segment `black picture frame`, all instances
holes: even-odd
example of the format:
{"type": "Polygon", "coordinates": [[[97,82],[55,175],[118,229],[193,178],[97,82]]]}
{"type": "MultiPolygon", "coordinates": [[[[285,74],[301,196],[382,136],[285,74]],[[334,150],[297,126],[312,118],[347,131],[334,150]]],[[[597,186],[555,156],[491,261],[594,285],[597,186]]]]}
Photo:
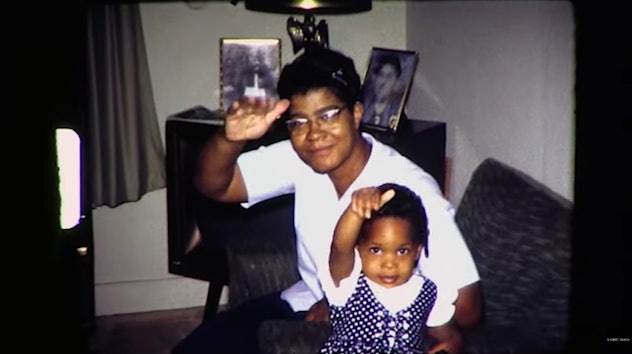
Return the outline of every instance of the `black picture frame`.
{"type": "Polygon", "coordinates": [[[232,103],[246,96],[261,97],[278,99],[276,84],[279,78],[281,69],[281,40],[277,38],[220,38],[220,93],[219,104],[220,110],[227,110],[232,103]]]}
{"type": "Polygon", "coordinates": [[[371,50],[370,59],[362,86],[364,110],[362,125],[366,130],[373,130],[390,133],[396,132],[405,118],[404,109],[411,85],[418,60],[418,53],[415,51],[374,47],[371,50]]]}

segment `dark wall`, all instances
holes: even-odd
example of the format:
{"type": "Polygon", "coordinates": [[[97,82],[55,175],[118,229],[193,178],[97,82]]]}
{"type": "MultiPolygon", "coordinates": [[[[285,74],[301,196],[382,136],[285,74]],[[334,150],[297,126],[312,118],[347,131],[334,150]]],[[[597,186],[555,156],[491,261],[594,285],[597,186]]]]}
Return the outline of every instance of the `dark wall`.
{"type": "MultiPolygon", "coordinates": [[[[17,88],[22,99],[21,110],[25,114],[13,117],[21,122],[24,131],[29,133],[26,139],[22,133],[14,137],[23,142],[33,141],[39,150],[32,155],[20,150],[15,152],[28,164],[29,188],[28,208],[30,217],[23,226],[29,236],[23,240],[25,246],[29,246],[34,250],[27,258],[24,276],[25,286],[19,288],[27,308],[31,310],[20,326],[23,336],[20,349],[37,352],[48,352],[61,349],[64,353],[88,353],[88,335],[82,319],[83,311],[80,304],[85,303],[77,275],[76,252],[70,238],[59,228],[59,208],[60,198],[57,191],[58,179],[55,146],[55,128],[60,126],[71,127],[78,130],[83,140],[86,135],[85,119],[87,115],[86,54],[85,42],[86,26],[86,6],[81,0],[42,5],[34,4],[14,13],[17,21],[9,36],[19,36],[18,50],[14,53],[20,53],[20,78],[17,88]],[[34,164],[34,155],[38,158],[34,164]]],[[[87,230],[91,236],[91,224],[87,230]]]]}
{"type": "Polygon", "coordinates": [[[630,53],[632,12],[630,2],[618,1],[574,1],[577,28],[576,55],[576,112],[575,217],[574,221],[571,326],[570,353],[587,351],[598,353],[629,353],[632,336],[627,315],[630,309],[629,258],[631,232],[628,227],[624,238],[624,221],[632,219],[630,213],[630,185],[632,181],[629,165],[632,160],[630,156],[631,86],[631,58],[630,53]],[[627,338],[629,342],[613,341],[613,338],[627,338]]]}

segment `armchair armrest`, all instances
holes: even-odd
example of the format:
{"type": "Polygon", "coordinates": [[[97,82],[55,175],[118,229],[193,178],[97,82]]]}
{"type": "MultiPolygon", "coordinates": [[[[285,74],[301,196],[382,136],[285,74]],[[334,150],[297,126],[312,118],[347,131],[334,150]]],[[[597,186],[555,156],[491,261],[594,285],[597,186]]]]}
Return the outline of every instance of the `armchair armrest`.
{"type": "Polygon", "coordinates": [[[280,232],[276,234],[264,234],[248,233],[231,237],[226,241],[226,252],[228,261],[230,294],[229,299],[229,307],[235,307],[244,302],[267,294],[285,289],[300,279],[298,272],[294,234],[280,232]]]}
{"type": "Polygon", "coordinates": [[[330,322],[302,322],[282,320],[267,320],[262,323],[258,329],[258,343],[259,349],[262,354],[282,354],[305,353],[317,353],[326,341],[332,331],[330,322]]]}

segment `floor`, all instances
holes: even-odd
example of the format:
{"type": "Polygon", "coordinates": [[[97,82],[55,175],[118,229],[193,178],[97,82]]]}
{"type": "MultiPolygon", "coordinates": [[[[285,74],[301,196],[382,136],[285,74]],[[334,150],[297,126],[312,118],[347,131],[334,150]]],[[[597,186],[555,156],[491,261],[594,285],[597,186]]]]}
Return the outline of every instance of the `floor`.
{"type": "Polygon", "coordinates": [[[96,328],[92,333],[90,340],[90,354],[169,354],[172,347],[194,329],[201,321],[203,314],[204,307],[196,307],[185,309],[157,311],[143,313],[103,316],[96,318],[96,328]]]}

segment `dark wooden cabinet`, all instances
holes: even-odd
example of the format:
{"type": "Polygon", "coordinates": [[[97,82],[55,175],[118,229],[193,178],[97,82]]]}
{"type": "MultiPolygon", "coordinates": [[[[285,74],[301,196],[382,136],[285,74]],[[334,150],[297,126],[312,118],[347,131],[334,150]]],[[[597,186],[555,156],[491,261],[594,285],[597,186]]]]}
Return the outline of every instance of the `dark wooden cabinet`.
{"type": "MultiPolygon", "coordinates": [[[[194,189],[192,181],[196,157],[201,146],[218,127],[213,121],[202,119],[170,119],[166,123],[167,191],[168,249],[169,273],[209,281],[209,289],[206,306],[205,318],[210,318],[216,313],[223,286],[229,284],[227,264],[224,243],[227,237],[250,233],[276,235],[294,234],[293,223],[293,195],[284,196],[244,209],[238,204],[218,203],[202,196],[194,189]]],[[[392,146],[434,176],[443,190],[445,177],[445,122],[409,121],[394,134],[373,132],[377,139],[392,146]]],[[[280,121],[262,139],[247,144],[245,150],[249,150],[288,138],[288,132],[280,121]]]]}
{"type": "MultiPolygon", "coordinates": [[[[168,238],[168,269],[170,273],[202,280],[209,281],[205,318],[210,318],[216,313],[223,286],[228,284],[228,273],[224,242],[226,238],[238,234],[247,234],[254,230],[260,233],[268,234],[293,232],[293,195],[280,197],[247,209],[238,204],[230,204],[217,202],[203,196],[193,187],[193,176],[197,155],[202,145],[219,127],[210,120],[195,119],[168,119],[166,123],[167,203],[168,238]]],[[[280,124],[276,124],[263,138],[245,145],[245,151],[288,138],[287,130],[280,124]]],[[[196,112],[185,111],[187,117],[196,115],[196,112]]]]}
{"type": "Polygon", "coordinates": [[[445,181],[446,173],[445,168],[446,146],[446,123],[433,121],[410,120],[401,123],[397,132],[393,134],[378,132],[371,132],[377,139],[392,146],[399,152],[420,166],[436,179],[442,191],[445,192],[445,181]]]}

